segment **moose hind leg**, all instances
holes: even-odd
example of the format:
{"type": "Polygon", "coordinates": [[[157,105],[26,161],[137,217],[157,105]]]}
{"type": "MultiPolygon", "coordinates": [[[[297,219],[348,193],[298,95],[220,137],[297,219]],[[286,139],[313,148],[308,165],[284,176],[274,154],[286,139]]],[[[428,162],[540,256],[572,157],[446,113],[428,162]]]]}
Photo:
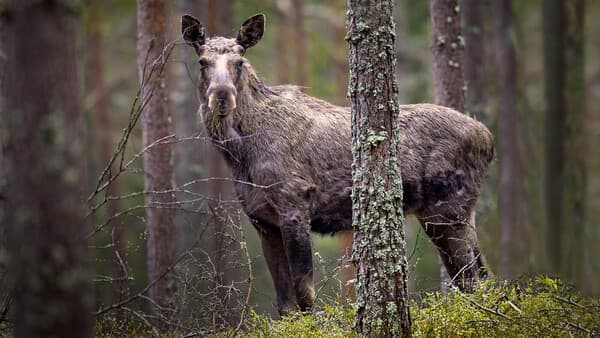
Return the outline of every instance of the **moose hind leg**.
{"type": "Polygon", "coordinates": [[[435,215],[425,216],[421,215],[419,218],[422,226],[432,242],[436,247],[453,284],[463,291],[471,290],[473,285],[478,282],[480,278],[485,278],[485,271],[483,265],[483,260],[479,248],[475,226],[471,221],[472,217],[467,218],[456,215],[435,215]]]}
{"type": "Polygon", "coordinates": [[[274,285],[277,298],[277,306],[280,316],[296,310],[297,306],[295,294],[290,274],[289,266],[283,243],[281,231],[277,227],[255,221],[255,225],[259,231],[263,251],[274,285]]]}
{"type": "Polygon", "coordinates": [[[281,215],[281,231],[286,254],[290,270],[296,298],[298,305],[301,311],[311,310],[315,297],[313,274],[312,247],[309,220],[305,214],[298,210],[292,210],[286,212],[281,215]]]}

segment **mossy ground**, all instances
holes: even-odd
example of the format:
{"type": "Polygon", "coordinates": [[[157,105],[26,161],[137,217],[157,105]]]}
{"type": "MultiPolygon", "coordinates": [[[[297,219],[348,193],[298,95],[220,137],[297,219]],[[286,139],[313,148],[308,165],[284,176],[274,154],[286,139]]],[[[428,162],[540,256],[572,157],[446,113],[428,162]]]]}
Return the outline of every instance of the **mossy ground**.
{"type": "MultiPolygon", "coordinates": [[[[600,300],[583,296],[571,287],[563,285],[560,281],[543,276],[533,279],[523,279],[511,282],[489,280],[473,293],[465,294],[453,291],[446,297],[437,292],[421,294],[411,301],[412,333],[414,337],[577,337],[596,336],[600,334],[600,300]]],[[[359,337],[353,329],[354,319],[354,311],[351,306],[326,305],[312,314],[296,314],[275,320],[267,316],[253,313],[249,316],[246,329],[234,333],[240,337],[359,337]]],[[[232,330],[225,330],[213,336],[220,337],[232,336],[232,330]]],[[[142,332],[136,330],[137,336],[142,332]]]]}

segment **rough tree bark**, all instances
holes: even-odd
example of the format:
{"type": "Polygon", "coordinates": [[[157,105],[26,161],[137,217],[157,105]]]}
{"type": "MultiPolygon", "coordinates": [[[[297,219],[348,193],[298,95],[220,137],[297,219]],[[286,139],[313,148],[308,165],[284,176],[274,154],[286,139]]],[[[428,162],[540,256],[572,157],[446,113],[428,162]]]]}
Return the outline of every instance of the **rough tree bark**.
{"type": "Polygon", "coordinates": [[[514,42],[515,38],[512,8],[512,2],[508,0],[498,0],[492,2],[492,10],[495,16],[494,23],[494,35],[495,57],[499,101],[498,112],[500,172],[499,188],[500,230],[500,247],[502,252],[499,269],[502,276],[510,278],[515,271],[516,250],[517,246],[513,244],[517,241],[519,230],[519,209],[520,201],[519,197],[524,195],[520,193],[521,179],[518,129],[515,125],[519,118],[517,96],[517,73],[516,52],[514,42]]]}
{"type": "Polygon", "coordinates": [[[586,134],[583,73],[583,42],[584,0],[559,1],[555,0],[545,0],[543,4],[544,36],[544,52],[547,114],[546,119],[546,193],[548,262],[551,272],[561,274],[565,277],[583,283],[583,249],[586,245],[586,223],[585,214],[586,192],[586,134]]]}
{"type": "Polygon", "coordinates": [[[164,0],[138,0],[137,5],[137,18],[138,38],[137,43],[138,73],[141,85],[141,96],[144,107],[142,115],[142,127],[144,147],[157,143],[144,153],[143,165],[145,176],[146,204],[147,256],[148,277],[150,281],[161,279],[150,290],[150,298],[161,307],[168,307],[169,301],[175,290],[175,282],[170,273],[161,278],[175,259],[177,244],[176,228],[174,224],[175,211],[169,204],[175,201],[173,192],[164,192],[173,189],[173,153],[171,144],[160,144],[160,141],[172,134],[171,117],[167,108],[167,94],[163,69],[168,56],[166,51],[167,21],[167,13],[164,0]]]}
{"type": "Polygon", "coordinates": [[[402,184],[398,165],[399,143],[397,86],[395,78],[394,27],[392,15],[393,1],[380,1],[348,0],[348,33],[350,70],[349,93],[351,101],[352,119],[353,167],[353,190],[352,194],[354,238],[353,258],[357,270],[356,283],[357,296],[356,305],[356,328],[363,336],[410,337],[410,317],[408,305],[407,280],[402,204],[402,184]]]}
{"type": "Polygon", "coordinates": [[[14,336],[19,337],[87,337],[91,335],[90,308],[94,302],[89,283],[91,277],[87,269],[87,243],[83,238],[87,229],[83,214],[84,209],[85,163],[83,156],[83,118],[81,105],[77,47],[80,5],[72,1],[15,1],[3,2],[2,45],[5,56],[2,64],[3,102],[1,115],[6,132],[2,137],[5,172],[7,176],[6,198],[2,200],[6,223],[10,278],[12,282],[14,336]]]}
{"type": "MultiPolygon", "coordinates": [[[[461,24],[460,7],[457,0],[429,0],[431,24],[432,40],[434,85],[435,93],[435,102],[440,105],[449,107],[461,112],[465,112],[465,91],[466,87],[465,83],[463,70],[464,66],[464,49],[465,41],[461,29],[461,24]]],[[[447,293],[447,288],[450,284],[450,278],[444,266],[440,262],[440,271],[441,287],[442,293],[447,293]]]]}

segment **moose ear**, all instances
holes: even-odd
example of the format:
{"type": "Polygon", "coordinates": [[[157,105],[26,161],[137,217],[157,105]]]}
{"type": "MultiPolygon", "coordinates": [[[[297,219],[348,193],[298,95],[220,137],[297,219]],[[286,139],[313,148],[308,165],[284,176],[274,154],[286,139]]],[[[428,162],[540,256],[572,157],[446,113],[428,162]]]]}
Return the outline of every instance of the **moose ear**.
{"type": "Polygon", "coordinates": [[[198,54],[201,46],[206,42],[205,35],[205,31],[203,25],[197,19],[190,15],[184,14],[181,19],[182,24],[181,28],[183,37],[186,42],[195,49],[198,54]]]}
{"type": "Polygon", "coordinates": [[[265,14],[256,14],[245,21],[241,26],[238,35],[236,39],[237,43],[245,49],[247,49],[255,45],[262,37],[264,32],[265,26],[265,14]]]}

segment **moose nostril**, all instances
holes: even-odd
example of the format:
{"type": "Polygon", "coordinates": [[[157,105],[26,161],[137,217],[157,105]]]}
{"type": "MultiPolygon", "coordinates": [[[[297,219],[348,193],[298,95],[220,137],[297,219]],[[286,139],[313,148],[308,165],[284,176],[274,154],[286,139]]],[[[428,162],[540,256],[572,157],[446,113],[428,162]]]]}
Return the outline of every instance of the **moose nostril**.
{"type": "Polygon", "coordinates": [[[225,90],[217,90],[215,94],[218,100],[226,100],[227,98],[228,92],[225,90]]]}

